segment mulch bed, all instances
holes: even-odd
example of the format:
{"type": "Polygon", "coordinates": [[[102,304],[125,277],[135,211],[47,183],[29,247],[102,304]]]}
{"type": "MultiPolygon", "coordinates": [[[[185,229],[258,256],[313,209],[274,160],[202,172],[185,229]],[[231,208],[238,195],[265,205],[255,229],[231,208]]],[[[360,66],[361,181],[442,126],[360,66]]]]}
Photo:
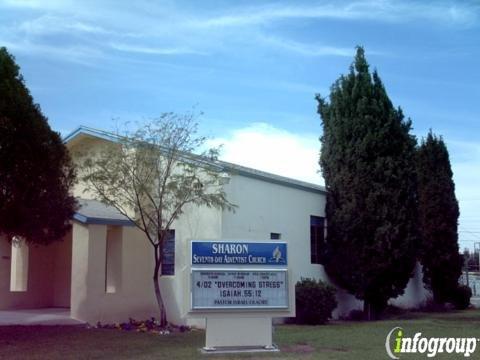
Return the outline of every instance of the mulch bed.
{"type": "Polygon", "coordinates": [[[190,327],[182,325],[181,326],[177,326],[170,324],[164,327],[160,326],[160,322],[152,317],[151,319],[145,320],[137,320],[130,318],[128,322],[121,323],[107,324],[103,324],[99,322],[94,326],[87,324],[87,328],[111,329],[115,329],[124,331],[141,332],[145,333],[145,332],[162,335],[167,335],[174,332],[182,332],[191,331],[190,327]]]}

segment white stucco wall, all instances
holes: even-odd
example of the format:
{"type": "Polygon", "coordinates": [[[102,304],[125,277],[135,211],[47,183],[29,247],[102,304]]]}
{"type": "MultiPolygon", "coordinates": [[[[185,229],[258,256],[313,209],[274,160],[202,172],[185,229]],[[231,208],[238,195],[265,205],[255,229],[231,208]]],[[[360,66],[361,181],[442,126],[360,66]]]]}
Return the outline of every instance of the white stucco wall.
{"type": "MultiPolygon", "coordinates": [[[[155,297],[152,278],[154,266],[153,248],[143,233],[136,228],[122,227],[122,262],[115,267],[121,267],[121,285],[116,293],[107,293],[105,287],[105,267],[107,226],[83,225],[74,223],[73,259],[72,300],[72,316],[93,323],[100,322],[126,321],[130,317],[142,319],[152,316],[158,317],[158,309],[155,297]],[[93,278],[91,268],[97,269],[93,278]]],[[[160,285],[169,321],[178,324],[185,323],[184,313],[190,296],[185,292],[186,286],[185,270],[188,262],[188,239],[218,239],[221,231],[221,211],[197,206],[186,206],[182,215],[171,227],[175,232],[175,276],[161,276],[160,285]]],[[[102,139],[82,135],[67,145],[76,164],[80,164],[85,153],[92,156],[110,143],[102,139]]],[[[74,188],[74,196],[90,199],[95,199],[92,193],[85,191],[85,185],[80,181],[74,188]]]]}
{"type": "Polygon", "coordinates": [[[288,242],[288,261],[292,265],[295,279],[300,279],[300,276],[307,277],[318,277],[322,270],[322,265],[310,264],[310,215],[324,217],[325,196],[322,194],[306,191],[234,174],[225,189],[229,200],[238,206],[235,212],[222,212],[222,239],[269,240],[272,232],[281,234],[281,240],[288,242]]]}
{"type": "Polygon", "coordinates": [[[394,299],[390,299],[389,304],[405,309],[414,308],[425,303],[430,296],[432,295],[430,291],[425,288],[423,281],[423,275],[422,268],[421,264],[417,262],[414,271],[413,275],[404,291],[404,294],[394,299]]]}
{"type": "MultiPolygon", "coordinates": [[[[116,279],[121,279],[114,292],[108,292],[106,285],[107,268],[106,263],[108,227],[104,225],[83,225],[75,222],[73,226],[72,269],[72,296],[71,311],[72,317],[94,324],[98,322],[107,323],[126,321],[130,318],[145,319],[153,316],[158,318],[158,308],[154,292],[153,279],[154,259],[153,248],[142,231],[134,227],[117,227],[114,232],[120,233],[121,239],[120,251],[121,260],[116,262],[116,269],[122,272],[116,279]]],[[[190,238],[218,238],[220,212],[210,209],[189,208],[178,222],[172,224],[175,231],[175,276],[161,276],[160,284],[169,321],[176,324],[187,323],[183,316],[185,303],[188,299],[185,293],[184,271],[188,260],[186,244],[190,238]]]]}
{"type": "Polygon", "coordinates": [[[114,293],[108,293],[106,287],[106,241],[108,229],[106,225],[82,225],[75,222],[73,230],[72,267],[72,298],[71,313],[72,317],[94,324],[98,321],[108,323],[127,321],[129,317],[143,319],[153,316],[158,316],[152,283],[153,255],[149,244],[140,231],[132,227],[121,227],[116,230],[121,233],[121,252],[118,267],[121,272],[118,277],[121,282],[114,293]]]}
{"type": "MultiPolygon", "coordinates": [[[[81,163],[88,157],[92,157],[99,153],[107,146],[111,146],[111,143],[99,138],[91,137],[93,136],[80,136],[80,139],[75,139],[72,143],[67,143],[67,147],[70,153],[73,162],[77,170],[77,178],[80,180],[85,174],[82,170],[81,163]]],[[[77,181],[73,189],[73,196],[88,199],[95,199],[95,196],[91,192],[86,190],[85,182],[77,181]]]]}
{"type": "Polygon", "coordinates": [[[12,252],[11,244],[5,238],[0,236],[0,309],[18,309],[51,307],[55,306],[60,307],[68,307],[70,302],[70,265],[71,259],[69,250],[71,242],[70,234],[67,234],[62,241],[54,242],[48,245],[28,245],[27,285],[25,291],[10,291],[10,278],[12,262],[11,256],[12,252]]]}

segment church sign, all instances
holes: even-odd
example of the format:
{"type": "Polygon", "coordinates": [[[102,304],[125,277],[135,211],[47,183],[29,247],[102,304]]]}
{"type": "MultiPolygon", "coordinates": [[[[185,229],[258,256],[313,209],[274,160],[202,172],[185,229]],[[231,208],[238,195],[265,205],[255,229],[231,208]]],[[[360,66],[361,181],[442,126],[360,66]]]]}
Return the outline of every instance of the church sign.
{"type": "Polygon", "coordinates": [[[289,285],[287,273],[287,243],[275,241],[252,242],[244,241],[202,241],[192,240],[191,245],[191,309],[196,312],[204,310],[217,310],[221,311],[263,309],[270,311],[275,310],[289,310],[289,285]]]}
{"type": "Polygon", "coordinates": [[[251,265],[274,266],[287,266],[287,244],[283,242],[251,242],[199,241],[192,241],[192,258],[191,260],[192,266],[199,265],[251,265]]]}
{"type": "Polygon", "coordinates": [[[189,300],[188,315],[195,318],[206,318],[206,344],[202,351],[214,352],[219,348],[228,347],[234,349],[245,347],[249,349],[260,348],[264,351],[276,351],[272,338],[272,317],[293,316],[295,307],[294,286],[288,272],[288,251],[287,242],[275,240],[256,241],[252,240],[190,240],[188,275],[189,300]]]}

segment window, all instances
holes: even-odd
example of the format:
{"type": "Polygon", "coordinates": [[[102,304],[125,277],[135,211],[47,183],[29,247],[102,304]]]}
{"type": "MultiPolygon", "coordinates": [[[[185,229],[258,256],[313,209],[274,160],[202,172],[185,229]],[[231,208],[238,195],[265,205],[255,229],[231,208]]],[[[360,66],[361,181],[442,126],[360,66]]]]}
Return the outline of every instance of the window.
{"type": "Polygon", "coordinates": [[[310,234],[311,256],[311,264],[320,264],[321,262],[322,253],[324,242],[324,218],[316,216],[310,216],[310,234]]]}
{"type": "Polygon", "coordinates": [[[281,234],[279,233],[270,233],[270,239],[273,240],[277,240],[281,239],[281,234]]]}
{"type": "Polygon", "coordinates": [[[107,228],[106,249],[106,257],[105,280],[105,293],[115,293],[119,291],[121,283],[122,269],[122,229],[118,226],[107,228]]]}
{"type": "Polygon", "coordinates": [[[29,250],[27,245],[24,240],[18,237],[14,237],[12,240],[11,249],[11,262],[10,285],[10,291],[15,292],[20,292],[27,291],[28,277],[28,272],[29,250]]]}
{"type": "Polygon", "coordinates": [[[169,230],[164,244],[162,262],[161,275],[175,275],[175,230],[169,230]]]}

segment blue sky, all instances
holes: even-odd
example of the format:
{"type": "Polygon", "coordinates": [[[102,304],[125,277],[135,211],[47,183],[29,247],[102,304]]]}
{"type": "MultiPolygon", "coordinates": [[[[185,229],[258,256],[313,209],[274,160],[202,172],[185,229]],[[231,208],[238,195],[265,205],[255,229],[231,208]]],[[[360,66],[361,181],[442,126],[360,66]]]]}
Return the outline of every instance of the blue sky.
{"type": "Polygon", "coordinates": [[[460,229],[461,246],[473,246],[474,241],[480,242],[480,109],[480,72],[478,68],[480,53],[480,3],[464,1],[294,1],[290,2],[230,1],[138,1],[0,0],[0,46],[6,46],[16,57],[29,88],[55,130],[65,134],[82,124],[108,130],[120,122],[150,118],[166,111],[185,112],[195,108],[205,113],[201,121],[202,131],[213,138],[212,144],[224,143],[223,159],[312,182],[322,183],[317,164],[321,126],[316,110],[315,92],[327,96],[330,85],[343,73],[347,72],[357,45],[364,45],[371,68],[377,68],[395,105],[400,105],[413,121],[415,134],[421,138],[430,129],[444,136],[450,152],[461,210],[460,229]]]}

